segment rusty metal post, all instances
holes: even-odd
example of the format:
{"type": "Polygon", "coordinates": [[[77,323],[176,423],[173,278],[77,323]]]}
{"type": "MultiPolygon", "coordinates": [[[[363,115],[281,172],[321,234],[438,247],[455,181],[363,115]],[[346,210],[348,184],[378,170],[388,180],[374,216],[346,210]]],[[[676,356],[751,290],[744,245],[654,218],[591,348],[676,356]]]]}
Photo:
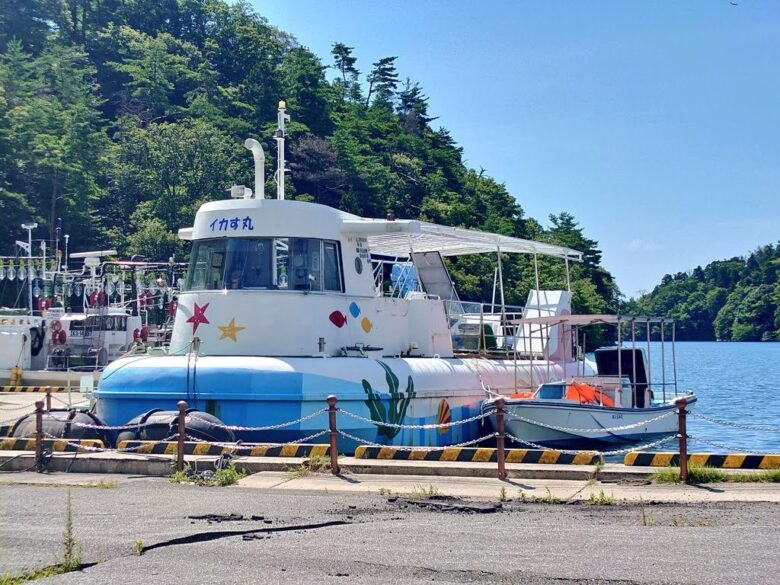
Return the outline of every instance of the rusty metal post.
{"type": "Polygon", "coordinates": [[[186,416],[185,412],[187,408],[187,404],[184,400],[177,403],[178,411],[178,423],[177,446],[177,461],[176,465],[177,471],[182,471],[184,468],[184,443],[186,435],[186,416]]]}
{"type": "Polygon", "coordinates": [[[496,423],[497,435],[496,439],[497,449],[498,477],[502,481],[506,479],[505,460],[505,402],[503,398],[499,398],[495,400],[496,412],[496,423]]]}
{"type": "Polygon", "coordinates": [[[679,443],[679,457],[680,477],[681,483],[688,484],[688,465],[686,417],[687,413],[686,409],[687,401],[685,398],[680,398],[675,401],[678,411],[678,417],[679,427],[678,431],[679,443]]]}
{"type": "Polygon", "coordinates": [[[51,393],[52,392],[51,387],[46,387],[46,411],[49,412],[51,411],[52,398],[51,393]]]}
{"type": "Polygon", "coordinates": [[[329,421],[330,448],[331,470],[334,475],[339,475],[340,471],[338,463],[338,454],[336,417],[337,407],[336,409],[337,398],[333,395],[329,395],[327,398],[329,421]]]}
{"type": "Polygon", "coordinates": [[[41,474],[44,471],[43,458],[43,421],[44,403],[41,399],[35,402],[36,429],[35,436],[35,461],[36,471],[41,474]]]}

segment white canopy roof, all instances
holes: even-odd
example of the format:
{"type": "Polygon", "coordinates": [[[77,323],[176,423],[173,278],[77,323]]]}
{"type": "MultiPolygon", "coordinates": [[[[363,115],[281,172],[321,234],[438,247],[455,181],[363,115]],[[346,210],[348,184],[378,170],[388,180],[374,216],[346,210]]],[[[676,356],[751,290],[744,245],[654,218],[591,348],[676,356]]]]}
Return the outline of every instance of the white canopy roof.
{"type": "Polygon", "coordinates": [[[657,317],[637,317],[606,314],[570,314],[568,315],[554,315],[535,317],[525,317],[509,321],[513,324],[518,325],[544,325],[549,326],[561,324],[584,326],[598,324],[610,324],[615,325],[619,323],[635,323],[639,324],[658,323],[670,323],[674,320],[657,317]]]}
{"type": "Polygon", "coordinates": [[[497,252],[535,254],[582,261],[582,254],[576,250],[554,245],[497,234],[462,228],[450,227],[416,220],[375,220],[357,218],[344,220],[344,230],[366,234],[371,254],[395,257],[408,257],[411,252],[428,252],[437,251],[443,256],[453,256],[497,252]]]}

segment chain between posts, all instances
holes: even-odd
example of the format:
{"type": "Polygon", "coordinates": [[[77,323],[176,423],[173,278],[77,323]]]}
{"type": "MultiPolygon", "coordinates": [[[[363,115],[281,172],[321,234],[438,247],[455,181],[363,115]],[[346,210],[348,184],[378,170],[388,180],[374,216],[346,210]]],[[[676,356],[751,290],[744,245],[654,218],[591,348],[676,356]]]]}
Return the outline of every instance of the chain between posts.
{"type": "Polygon", "coordinates": [[[447,423],[414,424],[406,425],[373,420],[343,409],[339,409],[340,413],[360,421],[379,426],[398,429],[421,430],[446,429],[452,427],[458,426],[477,421],[488,417],[495,413],[495,410],[490,410],[472,417],[447,423]]]}
{"type": "MultiPolygon", "coordinates": [[[[687,439],[721,449],[727,452],[746,454],[757,454],[755,452],[727,445],[711,440],[689,435],[687,439]]],[[[775,456],[780,455],[780,452],[773,452],[769,453],[761,451],[761,454],[775,456]]]]}
{"type": "Polygon", "coordinates": [[[350,434],[339,429],[337,433],[345,438],[366,446],[378,448],[391,448],[400,451],[443,451],[448,449],[466,447],[497,437],[497,433],[493,433],[468,441],[456,444],[441,446],[401,446],[382,444],[372,442],[350,434]]]}
{"type": "Polygon", "coordinates": [[[756,425],[749,425],[712,418],[702,414],[691,411],[688,413],[692,416],[706,421],[711,423],[743,430],[774,433],[780,433],[780,427],[775,427],[756,425]]]}

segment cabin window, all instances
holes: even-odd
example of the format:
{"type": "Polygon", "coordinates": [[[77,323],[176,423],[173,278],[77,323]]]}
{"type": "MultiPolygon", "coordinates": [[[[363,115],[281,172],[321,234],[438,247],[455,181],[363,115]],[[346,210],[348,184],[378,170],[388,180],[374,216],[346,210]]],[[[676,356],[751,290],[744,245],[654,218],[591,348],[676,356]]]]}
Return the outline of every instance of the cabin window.
{"type": "Polygon", "coordinates": [[[321,258],[321,241],[316,239],[300,238],[290,238],[290,250],[289,259],[291,267],[290,278],[290,286],[293,290],[316,291],[322,291],[321,258]]]}
{"type": "Polygon", "coordinates": [[[217,240],[201,240],[194,242],[186,290],[243,289],[268,289],[310,291],[344,291],[339,242],[307,238],[229,238],[217,240]]]}
{"type": "Polygon", "coordinates": [[[230,289],[249,288],[272,288],[272,249],[273,241],[269,239],[243,238],[233,238],[228,240],[226,248],[226,270],[225,274],[226,288],[230,289]]]}
{"type": "Polygon", "coordinates": [[[187,290],[200,290],[219,289],[223,288],[224,276],[224,263],[227,240],[221,239],[219,240],[203,240],[194,242],[188,274],[187,290]]]}
{"type": "Polygon", "coordinates": [[[324,273],[323,280],[325,290],[336,291],[343,292],[343,285],[341,273],[341,263],[339,242],[334,241],[323,241],[323,269],[324,273]]]}

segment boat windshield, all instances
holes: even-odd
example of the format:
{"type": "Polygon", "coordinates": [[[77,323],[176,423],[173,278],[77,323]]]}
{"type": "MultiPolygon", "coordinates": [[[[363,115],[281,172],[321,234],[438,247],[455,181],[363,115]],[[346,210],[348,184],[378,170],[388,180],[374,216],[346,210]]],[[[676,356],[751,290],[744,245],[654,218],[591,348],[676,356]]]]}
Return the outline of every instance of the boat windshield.
{"type": "Polygon", "coordinates": [[[343,292],[343,282],[339,242],[309,238],[227,238],[194,241],[185,290],[256,289],[314,291],[334,291],[343,292]]]}
{"type": "Polygon", "coordinates": [[[562,399],[564,395],[565,384],[556,383],[558,384],[544,384],[538,389],[537,396],[538,399],[548,399],[546,400],[562,399]]]}

